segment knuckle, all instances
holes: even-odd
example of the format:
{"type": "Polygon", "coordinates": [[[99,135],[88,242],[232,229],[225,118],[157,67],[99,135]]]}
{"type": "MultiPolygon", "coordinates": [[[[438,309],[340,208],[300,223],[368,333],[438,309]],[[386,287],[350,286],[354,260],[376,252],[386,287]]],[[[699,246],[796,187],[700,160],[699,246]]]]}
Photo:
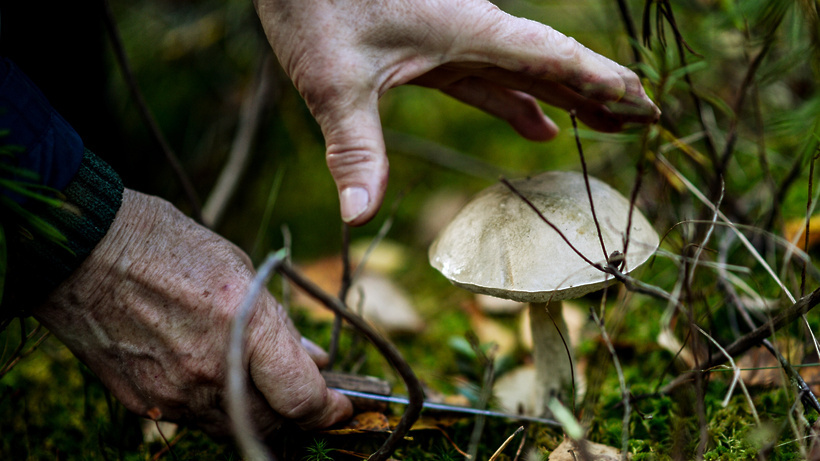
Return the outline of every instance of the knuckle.
{"type": "Polygon", "coordinates": [[[565,35],[552,28],[547,29],[545,44],[559,61],[574,63],[579,61],[581,55],[585,48],[573,38],[565,35]]]}
{"type": "Polygon", "coordinates": [[[280,414],[285,418],[297,421],[303,424],[309,425],[315,422],[323,415],[323,410],[328,406],[328,399],[327,392],[316,388],[315,386],[302,385],[297,388],[292,389],[291,397],[279,410],[280,414]]]}

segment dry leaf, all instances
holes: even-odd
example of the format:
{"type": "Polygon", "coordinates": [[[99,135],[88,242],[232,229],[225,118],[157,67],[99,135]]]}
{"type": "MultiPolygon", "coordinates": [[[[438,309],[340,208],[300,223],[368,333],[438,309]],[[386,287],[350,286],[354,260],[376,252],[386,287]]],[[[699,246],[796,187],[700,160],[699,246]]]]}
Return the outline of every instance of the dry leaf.
{"type": "MultiPolygon", "coordinates": [[[[300,270],[305,277],[310,280],[318,286],[324,291],[335,296],[340,289],[343,270],[341,260],[337,255],[332,257],[326,257],[306,265],[300,265],[300,270]]],[[[323,305],[299,289],[293,291],[293,304],[303,309],[310,319],[316,322],[326,322],[331,321],[334,317],[333,313],[323,305]]]]}
{"type": "MultiPolygon", "coordinates": [[[[406,292],[384,275],[366,271],[355,281],[348,294],[347,302],[351,309],[362,313],[363,317],[387,333],[415,333],[424,328],[424,322],[413,307],[406,292]]],[[[329,257],[317,261],[301,268],[303,274],[326,292],[336,296],[341,287],[342,265],[340,257],[329,257]]],[[[304,309],[309,318],[316,322],[330,322],[334,317],[331,311],[301,291],[296,289],[293,304],[304,309]]]]}
{"type": "MultiPolygon", "coordinates": [[[[335,435],[350,435],[370,433],[389,433],[399,422],[402,416],[387,416],[383,413],[379,412],[364,412],[355,415],[342,426],[320,431],[324,434],[335,435]]],[[[475,416],[471,415],[456,415],[441,413],[425,413],[420,416],[410,429],[411,431],[432,430],[440,430],[443,428],[448,427],[466,418],[471,418],[475,416]]]]}
{"type": "MultiPolygon", "coordinates": [[[[805,218],[790,219],[784,224],[783,235],[785,239],[796,244],[799,248],[804,249],[805,237],[804,235],[806,224],[805,218]]],[[[820,242],[820,215],[815,215],[810,218],[809,223],[809,238],[808,247],[811,248],[820,242]]]]}
{"type": "Polygon", "coordinates": [[[469,315],[471,328],[476,335],[481,344],[493,343],[497,345],[497,356],[502,356],[512,354],[517,346],[517,339],[512,331],[497,321],[487,316],[472,304],[467,304],[465,307],[469,315]]]}
{"type": "MultiPolygon", "coordinates": [[[[741,369],[741,378],[747,386],[754,386],[774,387],[782,385],[783,372],[776,357],[763,347],[755,347],[742,354],[736,361],[736,365],[741,369]]],[[[801,363],[801,346],[796,342],[782,338],[774,342],[776,349],[791,363],[801,363]]],[[[806,369],[797,369],[806,382],[810,384],[806,374],[811,372],[806,369]]]]}
{"type": "Polygon", "coordinates": [[[387,416],[379,412],[364,412],[355,415],[342,427],[321,431],[324,433],[334,435],[344,435],[359,434],[371,432],[390,432],[391,428],[390,423],[387,416]]]}
{"type": "MultiPolygon", "coordinates": [[[[365,262],[367,271],[371,273],[388,274],[392,273],[402,268],[408,259],[407,255],[408,251],[407,247],[399,243],[386,239],[382,239],[370,253],[365,262]]],[[[361,264],[363,258],[372,243],[372,239],[365,239],[353,242],[350,247],[350,255],[352,262],[356,265],[361,264]]]]}
{"type": "Polygon", "coordinates": [[[382,275],[371,273],[363,273],[354,283],[349,292],[347,299],[347,306],[356,311],[360,311],[365,319],[389,333],[416,333],[424,329],[424,322],[412,306],[409,296],[397,285],[389,279],[382,275]]]}
{"type": "MultiPolygon", "coordinates": [[[[609,446],[588,441],[584,441],[584,448],[589,456],[585,458],[588,461],[620,461],[620,450],[609,446]]],[[[548,459],[550,461],[576,461],[583,458],[579,455],[579,447],[577,442],[567,438],[551,453],[548,459]]]]}

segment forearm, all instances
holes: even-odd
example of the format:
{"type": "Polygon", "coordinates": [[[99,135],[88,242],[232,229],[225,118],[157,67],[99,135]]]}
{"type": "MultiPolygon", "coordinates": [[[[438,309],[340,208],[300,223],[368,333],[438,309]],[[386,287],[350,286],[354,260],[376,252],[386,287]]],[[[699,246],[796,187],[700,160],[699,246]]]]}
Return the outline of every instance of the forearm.
{"type": "Polygon", "coordinates": [[[0,60],[0,129],[6,130],[6,135],[0,139],[0,143],[14,154],[3,156],[3,185],[0,197],[0,219],[4,228],[8,252],[6,288],[0,308],[0,315],[6,317],[25,314],[37,305],[81,264],[108,230],[120,205],[123,187],[118,175],[106,164],[85,149],[79,135],[49,104],[46,98],[26,76],[9,61],[0,60]],[[36,196],[53,200],[47,204],[36,196]]]}

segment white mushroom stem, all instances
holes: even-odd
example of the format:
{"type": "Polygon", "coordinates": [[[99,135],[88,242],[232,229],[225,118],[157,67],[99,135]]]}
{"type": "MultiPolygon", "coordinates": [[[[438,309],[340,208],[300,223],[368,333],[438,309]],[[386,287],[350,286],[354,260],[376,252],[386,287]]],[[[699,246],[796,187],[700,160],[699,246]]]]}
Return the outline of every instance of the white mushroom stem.
{"type": "Polygon", "coordinates": [[[548,303],[533,302],[529,303],[530,322],[533,344],[533,356],[536,372],[535,407],[538,414],[543,415],[548,415],[547,405],[552,398],[557,398],[566,405],[571,405],[571,401],[574,397],[572,390],[573,357],[567,327],[562,314],[562,301],[555,301],[548,303]],[[559,335],[556,324],[560,330],[559,335]]]}

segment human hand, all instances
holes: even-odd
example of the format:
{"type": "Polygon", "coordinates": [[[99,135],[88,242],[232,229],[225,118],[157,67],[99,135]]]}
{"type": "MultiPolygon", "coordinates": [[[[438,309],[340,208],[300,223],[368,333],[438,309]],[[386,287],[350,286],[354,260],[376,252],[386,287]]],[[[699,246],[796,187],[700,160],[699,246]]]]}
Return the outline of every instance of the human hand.
{"type": "MultiPolygon", "coordinates": [[[[230,423],[226,411],[226,357],[232,319],[254,275],[248,256],[232,244],[192,221],[165,201],[125,189],[122,205],[109,231],[84,262],[33,315],[70,348],[102,381],[128,409],[142,416],[159,416],[166,420],[192,422],[215,436],[230,433],[230,423]]],[[[264,291],[249,316],[244,368],[249,374],[248,401],[252,420],[262,434],[269,432],[285,417],[308,429],[328,426],[349,416],[353,409],[346,397],[327,389],[316,365],[324,365],[328,359],[321,349],[301,337],[274,297],[264,291]]]]}
{"type": "Polygon", "coordinates": [[[260,19],[276,55],[321,127],[326,141],[327,163],[339,190],[342,219],[353,226],[368,222],[379,209],[386,188],[388,167],[378,110],[378,99],[389,89],[407,82],[432,87],[501,118],[528,140],[549,140],[557,134],[557,126],[543,114],[535,99],[575,112],[580,119],[595,130],[617,131],[626,123],[650,123],[658,119],[659,111],[646,95],[635,73],[593,52],[548,26],[508,15],[485,0],[397,0],[369,1],[341,0],[253,0],[260,19]]]}

